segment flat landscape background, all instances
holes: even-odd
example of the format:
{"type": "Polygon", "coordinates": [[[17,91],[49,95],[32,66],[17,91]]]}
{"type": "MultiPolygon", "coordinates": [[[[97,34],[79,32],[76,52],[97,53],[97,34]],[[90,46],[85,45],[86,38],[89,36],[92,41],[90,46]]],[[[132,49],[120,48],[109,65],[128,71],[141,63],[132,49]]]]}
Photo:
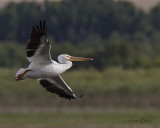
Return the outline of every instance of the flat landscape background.
{"type": "Polygon", "coordinates": [[[0,54],[0,128],[78,128],[159,128],[160,126],[160,55],[160,7],[159,0],[130,0],[126,1],[118,0],[88,0],[46,1],[41,2],[33,1],[24,1],[18,0],[12,1],[2,0],[0,12],[0,54]],[[29,79],[22,81],[15,81],[15,74],[20,67],[26,68],[29,63],[26,58],[26,52],[25,47],[28,41],[32,26],[38,24],[43,19],[47,19],[48,29],[48,39],[52,47],[51,52],[53,59],[57,61],[58,54],[66,53],[75,56],[91,57],[95,60],[86,62],[74,62],[72,68],[64,73],[62,77],[67,84],[71,87],[76,96],[84,95],[82,98],[74,100],[66,100],[48,92],[34,79],[29,79]]]}
{"type": "Polygon", "coordinates": [[[1,69],[0,78],[0,97],[1,101],[0,108],[0,126],[4,128],[21,128],[19,127],[28,128],[38,127],[42,128],[44,127],[51,128],[49,127],[64,128],[78,128],[82,127],[91,128],[107,128],[114,127],[112,128],[130,127],[134,127],[139,128],[144,127],[155,128],[160,126],[160,113],[159,109],[160,105],[159,99],[160,95],[160,82],[159,78],[160,74],[160,68],[151,69],[124,70],[120,68],[111,68],[104,71],[100,72],[94,69],[85,70],[81,69],[75,71],[67,72],[61,76],[65,79],[65,80],[70,86],[73,90],[76,95],[85,94],[81,99],[71,101],[59,98],[57,95],[46,92],[37,82],[37,80],[31,80],[29,79],[24,81],[16,82],[13,76],[15,75],[16,69],[1,69]]]}

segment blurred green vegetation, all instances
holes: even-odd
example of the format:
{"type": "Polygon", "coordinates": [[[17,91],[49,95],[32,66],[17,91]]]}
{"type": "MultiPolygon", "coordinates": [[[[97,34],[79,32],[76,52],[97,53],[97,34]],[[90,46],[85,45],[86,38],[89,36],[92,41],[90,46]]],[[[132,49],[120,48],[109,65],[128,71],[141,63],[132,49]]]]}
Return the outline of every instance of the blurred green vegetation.
{"type": "MultiPolygon", "coordinates": [[[[52,47],[51,52],[52,57],[56,62],[57,60],[57,56],[64,53],[74,56],[90,57],[94,58],[94,60],[89,62],[75,62],[73,69],[79,67],[86,68],[93,67],[99,70],[104,70],[105,68],[112,67],[121,67],[125,69],[131,69],[131,68],[135,69],[140,67],[148,69],[146,68],[160,67],[160,48],[159,44],[153,46],[149,43],[128,43],[125,41],[118,40],[114,38],[102,45],[97,44],[101,42],[92,42],[92,44],[89,40],[88,43],[83,43],[76,45],[71,45],[73,44],[67,42],[62,44],[52,43],[51,44],[52,47]]],[[[2,42],[4,43],[0,43],[0,67],[27,67],[28,65],[29,64],[25,54],[26,53],[25,49],[25,45],[15,44],[17,43],[2,42]]]]}
{"type": "Polygon", "coordinates": [[[66,106],[79,107],[83,106],[102,107],[107,107],[111,106],[116,107],[116,106],[129,107],[133,107],[158,108],[160,105],[158,101],[160,94],[160,82],[159,78],[160,74],[160,68],[148,69],[139,69],[133,70],[131,69],[125,70],[122,68],[112,68],[106,69],[102,72],[91,68],[87,70],[81,69],[74,71],[69,71],[62,75],[64,79],[73,90],[73,91],[77,96],[83,94],[85,95],[80,99],[82,100],[77,100],[71,101],[60,98],[55,94],[50,93],[45,91],[45,89],[40,86],[37,80],[28,80],[16,82],[14,77],[16,70],[15,68],[11,69],[5,68],[7,69],[0,69],[0,96],[1,102],[0,107],[8,106],[12,105],[12,108],[16,107],[25,106],[31,106],[52,107],[53,104],[55,108],[59,108],[66,106]]]}
{"type": "Polygon", "coordinates": [[[48,35],[49,41],[52,46],[52,55],[55,57],[63,52],[76,56],[93,57],[94,59],[93,63],[84,63],[76,64],[75,67],[94,67],[100,70],[104,69],[107,67],[113,67],[118,66],[125,68],[140,68],[138,67],[147,68],[160,67],[160,45],[159,41],[160,27],[159,20],[160,8],[160,4],[156,5],[149,13],[146,13],[141,10],[139,10],[131,3],[126,1],[100,0],[70,0],[58,2],[48,1],[47,0],[43,3],[29,2],[24,2],[16,3],[12,2],[3,8],[0,9],[0,53],[0,67],[16,67],[29,65],[25,58],[24,46],[29,39],[29,33],[31,32],[32,26],[38,23],[42,19],[46,19],[48,24],[48,35]]]}

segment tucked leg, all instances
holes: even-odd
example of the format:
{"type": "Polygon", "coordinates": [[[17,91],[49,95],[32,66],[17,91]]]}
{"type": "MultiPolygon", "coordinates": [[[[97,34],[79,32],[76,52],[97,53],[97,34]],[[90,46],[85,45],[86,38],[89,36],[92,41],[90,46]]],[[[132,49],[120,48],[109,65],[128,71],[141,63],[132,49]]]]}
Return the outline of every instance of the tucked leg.
{"type": "Polygon", "coordinates": [[[27,69],[22,73],[20,74],[16,77],[16,81],[20,80],[24,80],[22,78],[26,73],[30,71],[31,70],[27,69]]]}

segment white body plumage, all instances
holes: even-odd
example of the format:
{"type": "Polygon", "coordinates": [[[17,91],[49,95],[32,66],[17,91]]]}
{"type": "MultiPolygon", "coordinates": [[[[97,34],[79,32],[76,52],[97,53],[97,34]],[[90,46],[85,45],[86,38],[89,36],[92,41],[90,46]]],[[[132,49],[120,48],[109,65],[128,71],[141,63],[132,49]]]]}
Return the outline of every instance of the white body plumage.
{"type": "Polygon", "coordinates": [[[62,63],[57,63],[57,62],[52,60],[52,63],[45,65],[47,64],[35,65],[29,66],[29,68],[27,68],[31,71],[29,72],[27,72],[23,77],[23,79],[28,78],[52,78],[61,74],[67,70],[72,67],[72,63],[73,62],[64,60],[68,58],[66,57],[70,55],[64,54],[60,55],[58,58],[59,62],[60,62],[62,63]]]}

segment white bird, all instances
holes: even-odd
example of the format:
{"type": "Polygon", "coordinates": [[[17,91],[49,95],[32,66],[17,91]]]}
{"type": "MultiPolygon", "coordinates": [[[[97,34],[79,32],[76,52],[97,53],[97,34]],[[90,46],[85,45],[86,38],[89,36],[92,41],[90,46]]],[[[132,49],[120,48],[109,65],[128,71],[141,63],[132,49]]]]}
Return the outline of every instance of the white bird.
{"type": "Polygon", "coordinates": [[[71,89],[63,80],[60,75],[61,74],[70,68],[71,68],[72,64],[71,60],[72,61],[83,61],[94,60],[91,58],[74,57],[66,54],[62,54],[58,56],[58,59],[59,63],[51,59],[50,51],[51,47],[49,44],[47,37],[47,28],[46,21],[43,21],[43,24],[40,20],[39,25],[40,26],[37,25],[32,27],[32,31],[30,37],[29,43],[28,43],[26,48],[27,50],[27,59],[29,60],[30,64],[28,68],[24,69],[25,68],[20,68],[16,74],[16,80],[23,80],[27,78],[31,78],[38,79],[39,83],[48,91],[52,93],[55,93],[59,95],[59,97],[65,98],[70,100],[73,99],[77,98],[74,94],[71,89]]]}

